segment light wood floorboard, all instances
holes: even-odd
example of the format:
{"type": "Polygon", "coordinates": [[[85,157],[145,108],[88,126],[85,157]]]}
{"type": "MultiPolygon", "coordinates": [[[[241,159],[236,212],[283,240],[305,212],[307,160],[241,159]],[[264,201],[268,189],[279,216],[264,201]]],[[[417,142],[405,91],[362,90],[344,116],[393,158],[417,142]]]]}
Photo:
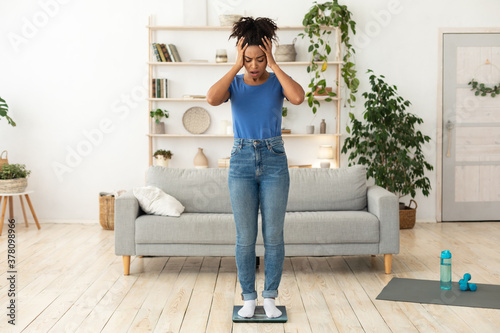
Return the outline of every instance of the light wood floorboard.
{"type": "MultiPolygon", "coordinates": [[[[114,232],[101,229],[99,225],[65,224],[43,224],[41,230],[19,224],[16,228],[17,274],[16,327],[7,323],[6,308],[10,301],[8,277],[8,234],[5,229],[0,239],[0,308],[4,309],[0,321],[0,332],[170,332],[197,333],[296,332],[300,333],[349,332],[500,332],[500,310],[399,302],[380,301],[375,298],[392,277],[401,277],[434,280],[439,280],[439,255],[442,250],[449,249],[453,255],[453,280],[458,281],[467,271],[475,283],[500,284],[500,222],[479,223],[417,223],[414,229],[400,230],[401,249],[399,254],[393,256],[392,275],[384,274],[384,256],[286,257],[277,304],[287,306],[289,321],[284,324],[232,324],[232,306],[243,304],[234,257],[131,257],[131,275],[123,276],[122,258],[114,255],[114,232]]],[[[256,270],[257,300],[261,306],[265,263],[261,257],[261,266],[256,270]]]]}

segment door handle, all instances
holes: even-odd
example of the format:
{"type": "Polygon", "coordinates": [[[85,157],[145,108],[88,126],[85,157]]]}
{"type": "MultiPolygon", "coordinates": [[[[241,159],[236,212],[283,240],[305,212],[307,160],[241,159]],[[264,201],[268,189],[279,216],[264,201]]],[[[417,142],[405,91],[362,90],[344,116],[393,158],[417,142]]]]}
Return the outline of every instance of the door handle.
{"type": "Polygon", "coordinates": [[[454,124],[449,120],[448,119],[446,126],[447,131],[448,129],[448,148],[446,156],[449,157],[451,156],[451,145],[452,131],[454,128],[454,124]]]}

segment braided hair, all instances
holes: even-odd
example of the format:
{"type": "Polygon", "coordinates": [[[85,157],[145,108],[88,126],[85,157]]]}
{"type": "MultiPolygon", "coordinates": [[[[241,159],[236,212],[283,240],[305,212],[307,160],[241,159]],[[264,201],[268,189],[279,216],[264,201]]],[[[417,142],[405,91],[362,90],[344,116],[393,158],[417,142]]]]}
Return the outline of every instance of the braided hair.
{"type": "Polygon", "coordinates": [[[278,28],[274,21],[268,18],[263,17],[259,17],[255,19],[251,17],[242,17],[239,21],[234,23],[231,34],[228,39],[236,38],[236,45],[242,37],[245,37],[245,43],[248,43],[249,46],[255,45],[256,46],[260,45],[264,46],[261,38],[267,37],[271,41],[277,42],[278,38],[276,32],[278,28]]]}

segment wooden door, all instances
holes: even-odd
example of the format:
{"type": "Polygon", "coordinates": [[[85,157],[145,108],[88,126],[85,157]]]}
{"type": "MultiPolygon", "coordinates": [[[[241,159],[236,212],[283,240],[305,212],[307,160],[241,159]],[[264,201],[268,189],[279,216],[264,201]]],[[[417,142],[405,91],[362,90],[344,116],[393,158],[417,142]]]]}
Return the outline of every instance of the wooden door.
{"type": "Polygon", "coordinates": [[[443,107],[442,188],[442,221],[491,221],[500,220],[500,95],[492,98],[491,94],[477,96],[468,84],[473,78],[487,87],[500,86],[500,33],[451,33],[443,35],[443,107]]]}

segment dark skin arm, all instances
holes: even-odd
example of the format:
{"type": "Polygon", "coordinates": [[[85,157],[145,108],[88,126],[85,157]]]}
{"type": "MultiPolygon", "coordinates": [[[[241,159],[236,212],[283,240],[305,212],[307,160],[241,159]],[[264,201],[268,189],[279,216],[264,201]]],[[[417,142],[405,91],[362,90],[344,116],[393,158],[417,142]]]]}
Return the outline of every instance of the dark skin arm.
{"type": "Polygon", "coordinates": [[[233,79],[241,69],[244,65],[244,53],[247,47],[248,47],[248,43],[244,44],[244,36],[237,42],[237,58],[234,66],[218,81],[211,87],[207,93],[207,100],[210,105],[215,106],[221,105],[223,103],[230,97],[229,88],[233,79]]]}
{"type": "Polygon", "coordinates": [[[267,64],[273,71],[283,87],[283,91],[285,96],[292,104],[297,105],[301,104],[304,100],[305,96],[305,93],[302,87],[282,70],[276,63],[272,54],[272,42],[266,37],[262,39],[264,46],[259,46],[262,51],[266,54],[267,60],[267,64]]]}

